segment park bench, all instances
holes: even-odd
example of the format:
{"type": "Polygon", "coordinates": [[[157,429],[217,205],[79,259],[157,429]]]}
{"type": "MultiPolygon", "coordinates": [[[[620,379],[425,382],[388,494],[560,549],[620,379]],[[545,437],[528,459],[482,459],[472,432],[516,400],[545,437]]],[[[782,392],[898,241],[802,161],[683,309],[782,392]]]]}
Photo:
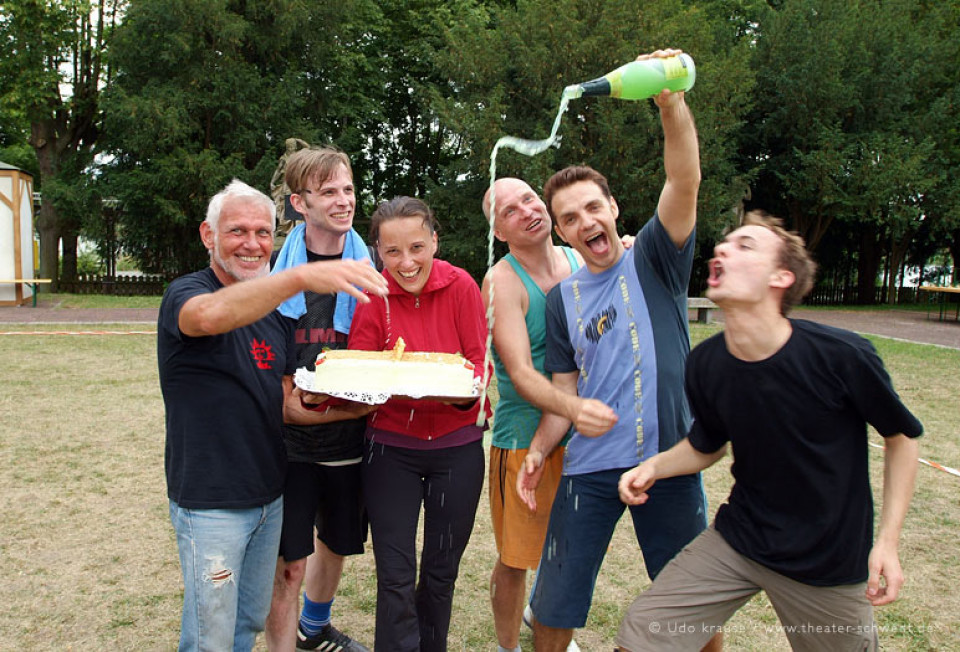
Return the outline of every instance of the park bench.
{"type": "Polygon", "coordinates": [[[688,309],[697,311],[697,322],[705,324],[711,323],[712,319],[711,313],[719,307],[708,298],[702,297],[689,297],[687,301],[688,309]]]}
{"type": "MultiPolygon", "coordinates": [[[[37,293],[39,284],[47,284],[53,281],[50,279],[0,279],[0,285],[12,284],[18,286],[26,285],[31,287],[32,293],[32,304],[35,308],[37,304],[37,293]]],[[[17,288],[20,290],[16,292],[18,301],[22,296],[22,289],[17,288]]]]}

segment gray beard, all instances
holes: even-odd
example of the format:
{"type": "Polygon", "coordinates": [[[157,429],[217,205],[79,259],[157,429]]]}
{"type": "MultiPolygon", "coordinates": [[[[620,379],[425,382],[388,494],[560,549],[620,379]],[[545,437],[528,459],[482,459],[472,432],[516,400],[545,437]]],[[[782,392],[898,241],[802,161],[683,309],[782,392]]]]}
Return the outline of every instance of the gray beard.
{"type": "Polygon", "coordinates": [[[228,266],[219,253],[219,237],[215,237],[214,249],[210,252],[213,259],[225,273],[238,282],[246,281],[264,277],[269,274],[269,260],[266,260],[260,270],[252,275],[248,276],[239,276],[232,268],[228,266]]]}

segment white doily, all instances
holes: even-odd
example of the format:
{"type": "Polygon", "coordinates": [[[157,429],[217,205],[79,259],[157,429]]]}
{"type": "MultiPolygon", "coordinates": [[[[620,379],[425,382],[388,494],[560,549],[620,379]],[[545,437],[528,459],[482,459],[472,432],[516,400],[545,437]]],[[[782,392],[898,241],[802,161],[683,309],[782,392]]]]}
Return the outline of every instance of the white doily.
{"type": "MultiPolygon", "coordinates": [[[[422,399],[428,395],[414,387],[409,387],[395,393],[385,392],[373,392],[362,390],[344,390],[326,391],[322,393],[341,399],[363,403],[369,405],[382,405],[392,396],[401,396],[414,399],[422,399]]],[[[315,373],[304,368],[298,368],[295,373],[294,378],[295,385],[304,391],[315,393],[314,384],[315,373]]],[[[468,396],[445,396],[439,397],[431,394],[430,398],[451,399],[474,398],[480,395],[479,389],[482,381],[479,377],[475,377],[473,390],[468,396]]]]}

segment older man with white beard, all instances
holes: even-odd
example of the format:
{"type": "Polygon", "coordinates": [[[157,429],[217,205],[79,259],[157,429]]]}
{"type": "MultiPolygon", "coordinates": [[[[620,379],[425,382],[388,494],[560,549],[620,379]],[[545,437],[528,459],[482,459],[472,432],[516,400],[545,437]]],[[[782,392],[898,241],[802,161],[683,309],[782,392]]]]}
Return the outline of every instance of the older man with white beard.
{"type": "Polygon", "coordinates": [[[314,263],[268,277],[275,218],[272,199],[236,179],[211,200],[199,233],[211,257],[210,267],[172,281],[164,296],[158,316],[158,366],[166,413],[165,463],[171,520],[176,534],[185,588],[179,649],[252,649],[258,631],[263,629],[269,606],[280,533],[286,455],[281,435],[284,374],[293,373],[293,323],[274,310],[280,302],[300,291],[346,292],[365,302],[361,288],[384,294],[385,280],[367,263],[352,261],[314,263]]]}

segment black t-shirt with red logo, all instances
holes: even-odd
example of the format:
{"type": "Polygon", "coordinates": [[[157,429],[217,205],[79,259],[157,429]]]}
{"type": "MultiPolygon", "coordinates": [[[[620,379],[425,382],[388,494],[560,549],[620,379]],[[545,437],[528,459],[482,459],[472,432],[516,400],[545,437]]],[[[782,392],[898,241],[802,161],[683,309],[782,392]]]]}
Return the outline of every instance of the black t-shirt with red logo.
{"type": "Polygon", "coordinates": [[[194,296],[217,291],[223,287],[211,268],[175,279],[166,290],[159,312],[157,346],[160,383],[166,410],[165,465],[169,498],[185,509],[224,509],[256,507],[269,503],[282,494],[287,459],[282,438],[282,377],[296,371],[293,340],[294,322],[275,311],[254,323],[217,336],[188,337],[179,330],[178,315],[185,302],[194,296]]]}

